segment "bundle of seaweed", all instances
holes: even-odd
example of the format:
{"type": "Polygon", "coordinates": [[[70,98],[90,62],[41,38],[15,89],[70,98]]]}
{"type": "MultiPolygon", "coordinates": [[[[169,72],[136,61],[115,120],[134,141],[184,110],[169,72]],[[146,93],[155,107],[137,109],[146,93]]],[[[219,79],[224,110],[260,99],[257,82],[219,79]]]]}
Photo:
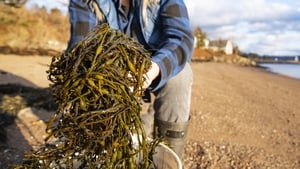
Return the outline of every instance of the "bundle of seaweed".
{"type": "Polygon", "coordinates": [[[60,138],[53,144],[46,144],[38,150],[34,152],[26,154],[25,158],[26,160],[20,168],[144,168],[149,168],[152,162],[152,155],[155,147],[159,142],[157,138],[150,142],[147,139],[140,116],[141,106],[141,99],[143,92],[142,86],[144,81],[144,74],[148,71],[151,65],[150,54],[135,40],[116,30],[111,29],[107,24],[95,28],[81,41],[76,44],[69,52],[53,58],[48,73],[48,77],[52,84],[53,94],[59,107],[54,115],[50,118],[47,128],[48,136],[46,139],[47,142],[53,138],[60,138]]]}

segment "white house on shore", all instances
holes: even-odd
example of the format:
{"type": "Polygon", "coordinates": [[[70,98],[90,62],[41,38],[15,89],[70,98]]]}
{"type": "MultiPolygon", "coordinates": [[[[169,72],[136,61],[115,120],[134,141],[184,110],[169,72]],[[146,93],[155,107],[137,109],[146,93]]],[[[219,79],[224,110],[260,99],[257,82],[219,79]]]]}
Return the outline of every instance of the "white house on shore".
{"type": "Polygon", "coordinates": [[[225,51],[224,49],[225,53],[225,54],[229,55],[233,54],[233,45],[231,41],[229,40],[227,40],[225,47],[225,51]]]}
{"type": "MultiPolygon", "coordinates": [[[[203,40],[204,44],[204,48],[207,49],[212,49],[214,51],[225,51],[223,52],[227,55],[229,55],[233,54],[233,47],[234,49],[233,43],[229,40],[217,40],[211,41],[207,39],[205,39],[203,40]]],[[[197,45],[197,42],[195,38],[195,42],[194,47],[198,46],[197,45]]]]}

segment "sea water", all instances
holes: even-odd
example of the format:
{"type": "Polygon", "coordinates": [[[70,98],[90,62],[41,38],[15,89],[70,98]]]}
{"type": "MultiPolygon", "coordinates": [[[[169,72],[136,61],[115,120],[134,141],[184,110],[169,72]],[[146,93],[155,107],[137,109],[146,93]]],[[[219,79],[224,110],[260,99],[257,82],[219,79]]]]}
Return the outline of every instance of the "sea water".
{"type": "Polygon", "coordinates": [[[300,79],[300,64],[284,64],[263,63],[258,65],[268,68],[266,69],[272,72],[288,76],[293,78],[300,79]]]}

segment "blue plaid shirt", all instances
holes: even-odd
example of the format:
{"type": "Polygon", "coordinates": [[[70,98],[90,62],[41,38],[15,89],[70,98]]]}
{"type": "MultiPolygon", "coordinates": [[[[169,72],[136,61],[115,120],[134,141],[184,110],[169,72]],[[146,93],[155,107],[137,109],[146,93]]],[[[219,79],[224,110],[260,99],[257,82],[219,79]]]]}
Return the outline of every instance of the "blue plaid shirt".
{"type": "MultiPolygon", "coordinates": [[[[190,62],[193,50],[193,46],[194,40],[191,28],[190,27],[187,9],[183,0],[160,0],[159,5],[159,10],[157,11],[153,29],[149,37],[145,37],[144,30],[141,23],[142,13],[141,15],[140,4],[141,0],[132,0],[130,9],[127,15],[121,6],[120,0],[112,0],[107,4],[114,4],[108,8],[102,9],[100,11],[108,10],[115,11],[105,17],[110,18],[112,22],[116,22],[115,24],[117,28],[132,37],[138,40],[144,47],[152,52],[152,61],[158,64],[160,68],[160,76],[155,80],[151,86],[155,90],[163,86],[167,81],[169,79],[179,73],[183,68],[186,63],[190,62]]],[[[69,50],[76,42],[81,40],[95,25],[103,23],[103,21],[99,21],[93,11],[93,7],[84,0],[70,0],[69,8],[71,28],[71,35],[68,47],[69,50]]],[[[108,2],[108,0],[102,2],[108,2]]]]}

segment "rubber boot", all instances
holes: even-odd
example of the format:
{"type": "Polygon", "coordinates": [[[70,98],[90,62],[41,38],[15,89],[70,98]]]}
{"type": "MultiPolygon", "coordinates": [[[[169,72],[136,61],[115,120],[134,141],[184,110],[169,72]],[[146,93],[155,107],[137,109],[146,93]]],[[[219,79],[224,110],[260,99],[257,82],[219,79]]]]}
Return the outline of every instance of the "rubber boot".
{"type": "MultiPolygon", "coordinates": [[[[181,159],[183,158],[185,141],[187,134],[188,127],[189,123],[189,121],[185,122],[179,122],[179,123],[163,121],[156,119],[154,121],[154,125],[156,129],[157,127],[158,136],[163,136],[164,138],[167,142],[170,147],[179,157],[181,159]]],[[[156,130],[155,128],[154,131],[156,130]]]]}

